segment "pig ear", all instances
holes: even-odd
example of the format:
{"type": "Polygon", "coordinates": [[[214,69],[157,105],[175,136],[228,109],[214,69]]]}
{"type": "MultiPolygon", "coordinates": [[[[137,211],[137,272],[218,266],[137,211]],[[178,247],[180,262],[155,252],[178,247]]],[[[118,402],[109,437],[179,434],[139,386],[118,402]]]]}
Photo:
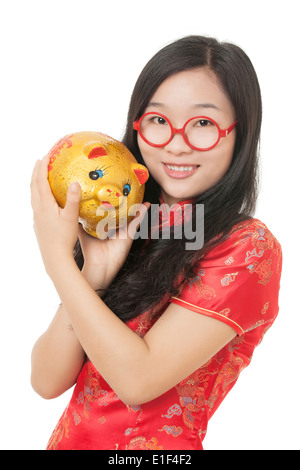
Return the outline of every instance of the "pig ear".
{"type": "Polygon", "coordinates": [[[90,142],[83,146],[83,153],[90,159],[96,158],[107,155],[107,153],[104,147],[98,144],[100,143],[96,141],[97,142],[90,142]]]}
{"type": "Polygon", "coordinates": [[[148,170],[142,165],[135,165],[133,168],[133,170],[140,184],[141,185],[142,185],[148,180],[149,176],[148,170]]]}
{"type": "Polygon", "coordinates": [[[107,155],[107,153],[105,149],[103,147],[99,146],[98,147],[94,147],[89,153],[88,155],[88,159],[98,158],[98,157],[107,155]]]}

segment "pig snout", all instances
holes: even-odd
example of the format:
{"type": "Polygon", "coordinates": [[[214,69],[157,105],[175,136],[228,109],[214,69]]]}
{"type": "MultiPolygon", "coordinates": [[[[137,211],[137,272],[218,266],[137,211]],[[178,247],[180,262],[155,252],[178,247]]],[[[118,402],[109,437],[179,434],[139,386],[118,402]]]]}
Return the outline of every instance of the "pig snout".
{"type": "Polygon", "coordinates": [[[113,185],[107,185],[105,186],[104,186],[96,192],[95,196],[103,206],[107,208],[111,207],[118,208],[121,203],[122,199],[122,191],[117,187],[113,185]]]}

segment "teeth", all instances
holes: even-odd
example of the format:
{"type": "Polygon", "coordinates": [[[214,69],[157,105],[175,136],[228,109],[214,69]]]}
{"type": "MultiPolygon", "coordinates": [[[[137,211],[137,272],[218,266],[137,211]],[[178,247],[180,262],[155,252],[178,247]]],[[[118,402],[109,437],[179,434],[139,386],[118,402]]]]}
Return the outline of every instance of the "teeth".
{"type": "Polygon", "coordinates": [[[191,171],[196,167],[190,166],[186,167],[182,166],[176,166],[166,165],[170,170],[177,171],[191,171]]]}

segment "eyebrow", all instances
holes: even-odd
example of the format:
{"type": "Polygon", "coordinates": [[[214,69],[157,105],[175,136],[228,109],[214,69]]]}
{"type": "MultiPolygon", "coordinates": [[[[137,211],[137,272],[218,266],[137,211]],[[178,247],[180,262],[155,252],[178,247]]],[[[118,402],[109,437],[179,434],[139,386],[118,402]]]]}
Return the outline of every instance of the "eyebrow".
{"type": "Polygon", "coordinates": [[[149,102],[147,106],[148,107],[164,107],[166,106],[162,103],[156,102],[149,102]]]}
{"type": "MultiPolygon", "coordinates": [[[[202,108],[206,109],[209,108],[219,110],[221,109],[213,103],[198,103],[194,105],[193,106],[194,109],[202,108]]],[[[148,106],[146,107],[165,107],[167,108],[168,106],[162,103],[158,102],[149,102],[148,106]]]]}
{"type": "Polygon", "coordinates": [[[197,108],[210,108],[218,110],[220,110],[220,108],[214,104],[212,103],[203,103],[199,104],[196,104],[192,107],[197,108]]]}

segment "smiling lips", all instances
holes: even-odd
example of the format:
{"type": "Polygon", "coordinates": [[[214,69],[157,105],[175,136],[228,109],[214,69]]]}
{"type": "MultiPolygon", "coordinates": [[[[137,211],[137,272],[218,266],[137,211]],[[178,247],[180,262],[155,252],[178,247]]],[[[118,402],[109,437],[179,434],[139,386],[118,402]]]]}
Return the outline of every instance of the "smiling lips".
{"type": "Polygon", "coordinates": [[[180,179],[188,177],[195,173],[199,166],[200,165],[184,165],[179,166],[177,165],[163,163],[166,172],[170,177],[174,178],[178,178],[180,179]]]}

